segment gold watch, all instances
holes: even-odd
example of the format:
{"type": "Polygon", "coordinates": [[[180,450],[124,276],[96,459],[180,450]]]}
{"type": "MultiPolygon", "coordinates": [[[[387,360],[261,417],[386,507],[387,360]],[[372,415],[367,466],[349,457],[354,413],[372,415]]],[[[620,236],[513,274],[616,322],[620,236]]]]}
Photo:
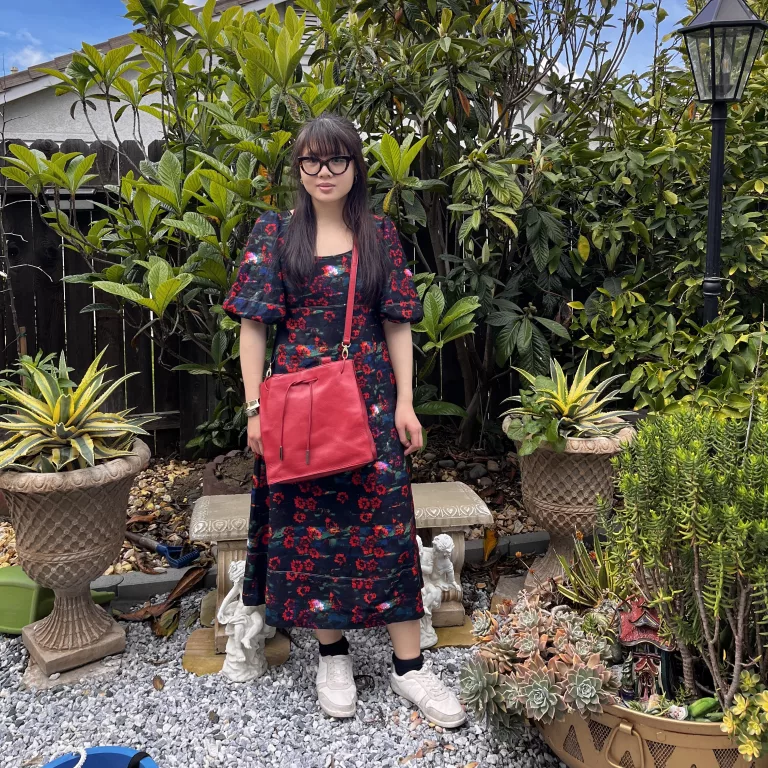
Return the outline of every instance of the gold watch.
{"type": "Polygon", "coordinates": [[[247,417],[251,417],[259,414],[260,406],[260,398],[256,398],[256,399],[244,402],[244,410],[247,417]]]}

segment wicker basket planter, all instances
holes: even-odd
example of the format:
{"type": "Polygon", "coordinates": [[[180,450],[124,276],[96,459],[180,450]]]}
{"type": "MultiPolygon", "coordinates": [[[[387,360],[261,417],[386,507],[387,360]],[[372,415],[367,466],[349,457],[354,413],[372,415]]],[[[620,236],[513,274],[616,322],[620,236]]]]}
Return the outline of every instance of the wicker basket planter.
{"type": "Polygon", "coordinates": [[[0,487],[9,505],[20,563],[25,573],[39,585],[55,591],[54,609],[49,616],[24,628],[22,638],[31,655],[47,675],[76,667],[125,650],[125,634],[110,615],[92,601],[89,587],[119,555],[125,532],[128,495],[134,478],[149,462],[150,452],[146,444],[137,438],[134,444],[135,455],[117,459],[84,469],[48,474],[29,472],[0,472],[0,487]]]}
{"type": "Polygon", "coordinates": [[[547,442],[540,445],[532,454],[520,457],[523,502],[528,513],[550,536],[550,545],[544,557],[535,563],[535,572],[526,578],[526,586],[530,587],[549,578],[562,579],[563,573],[557,554],[571,560],[573,553],[573,537],[576,532],[591,534],[596,518],[598,496],[613,503],[613,472],[610,459],[622,450],[622,444],[634,440],[635,430],[629,425],[615,435],[589,438],[568,438],[564,452],[556,452],[547,442]]]}
{"type": "MultiPolygon", "coordinates": [[[[562,721],[537,726],[550,749],[570,768],[747,768],[749,764],[742,759],[735,745],[717,724],[678,721],[648,715],[617,706],[607,706],[602,714],[584,720],[576,713],[569,713],[562,721]]],[[[750,764],[755,768],[768,768],[768,758],[762,758],[750,764]]]]}

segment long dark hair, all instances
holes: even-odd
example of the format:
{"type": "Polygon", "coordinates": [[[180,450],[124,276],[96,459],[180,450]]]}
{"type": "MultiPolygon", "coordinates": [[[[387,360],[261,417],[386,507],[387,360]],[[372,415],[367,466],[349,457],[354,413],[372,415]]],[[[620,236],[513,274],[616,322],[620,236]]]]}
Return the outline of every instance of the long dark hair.
{"type": "Polygon", "coordinates": [[[355,181],[346,198],[343,213],[344,222],[352,232],[358,247],[359,258],[357,284],[363,301],[372,306],[378,301],[391,269],[388,254],[377,236],[377,226],[369,207],[367,168],[364,158],[361,138],[353,123],[346,118],[330,113],[325,113],[304,124],[297,135],[293,150],[291,171],[296,180],[297,192],[293,212],[286,230],[281,255],[281,264],[285,279],[297,286],[304,284],[315,268],[316,252],[316,221],[311,197],[299,182],[300,176],[299,157],[308,153],[320,157],[344,154],[352,156],[356,172],[355,181]]]}

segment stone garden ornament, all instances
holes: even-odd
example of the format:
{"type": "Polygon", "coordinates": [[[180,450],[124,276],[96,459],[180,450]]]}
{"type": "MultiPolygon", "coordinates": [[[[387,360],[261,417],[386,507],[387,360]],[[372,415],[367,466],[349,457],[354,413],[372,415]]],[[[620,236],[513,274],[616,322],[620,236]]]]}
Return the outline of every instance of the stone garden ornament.
{"type": "Polygon", "coordinates": [[[422,598],[425,614],[420,621],[421,636],[420,645],[421,649],[429,648],[437,643],[438,637],[432,625],[433,612],[442,604],[444,590],[456,590],[460,592],[461,588],[456,580],[452,559],[454,544],[452,537],[448,534],[440,534],[434,537],[431,547],[424,547],[421,537],[417,535],[417,539],[422,572],[424,580],[424,586],[422,590],[422,598]]]}
{"type": "Polygon", "coordinates": [[[248,682],[263,676],[268,665],[265,653],[265,641],[275,635],[276,629],[266,625],[264,619],[264,606],[247,606],[243,604],[242,594],[245,572],[245,561],[240,560],[230,563],[229,576],[233,586],[224,599],[217,613],[218,622],[224,626],[227,637],[226,657],[221,673],[234,682],[248,682]]]}

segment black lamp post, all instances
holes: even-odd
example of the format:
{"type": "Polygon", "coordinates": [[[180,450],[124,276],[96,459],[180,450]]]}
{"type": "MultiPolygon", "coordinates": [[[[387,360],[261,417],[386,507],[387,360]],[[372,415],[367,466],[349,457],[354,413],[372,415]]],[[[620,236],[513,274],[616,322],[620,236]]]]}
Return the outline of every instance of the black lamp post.
{"type": "Polygon", "coordinates": [[[755,16],[743,0],[711,0],[688,25],[680,30],[684,38],[699,101],[711,103],[712,137],[706,261],[703,289],[704,308],[703,317],[705,325],[716,318],[721,288],[721,244],[722,200],[727,103],[740,100],[765,34],[768,24],[755,16]]]}

